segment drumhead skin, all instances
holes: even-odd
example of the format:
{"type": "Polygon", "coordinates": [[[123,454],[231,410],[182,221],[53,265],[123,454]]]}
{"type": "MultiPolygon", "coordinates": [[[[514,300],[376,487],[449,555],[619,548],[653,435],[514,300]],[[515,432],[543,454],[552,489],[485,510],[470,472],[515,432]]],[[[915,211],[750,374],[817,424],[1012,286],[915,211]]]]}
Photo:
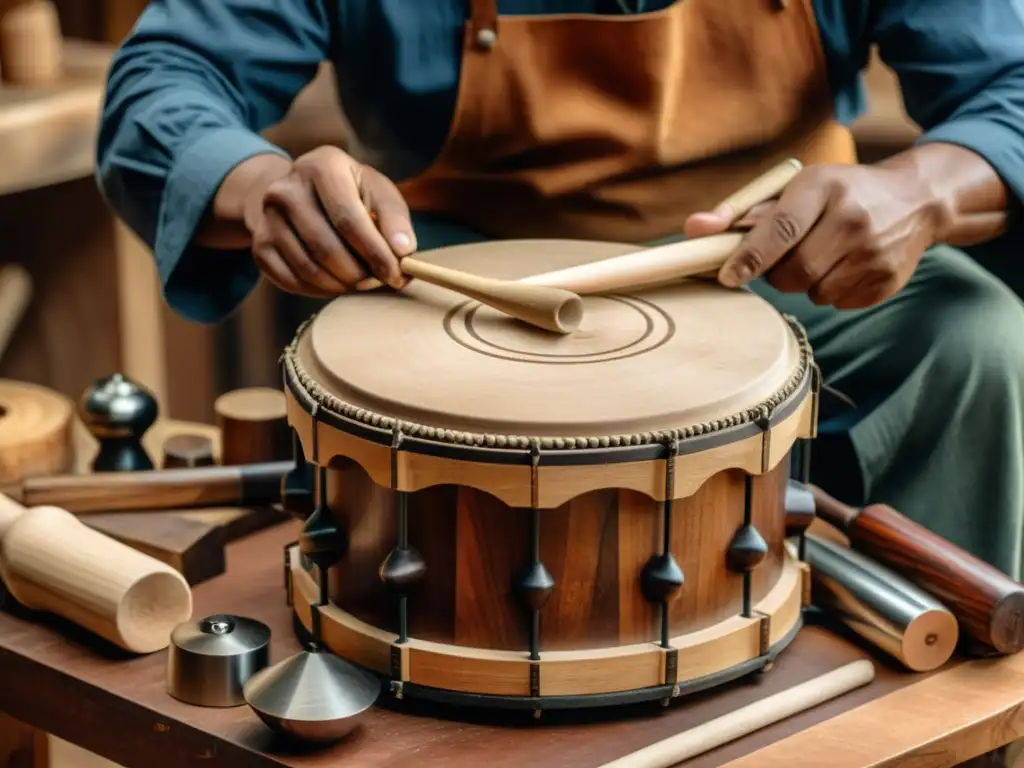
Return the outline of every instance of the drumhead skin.
{"type": "MultiPolygon", "coordinates": [[[[415,281],[404,292],[342,296],[324,309],[312,322],[302,360],[313,379],[331,395],[352,408],[442,430],[500,435],[559,437],[627,435],[681,428],[727,419],[775,398],[804,373],[801,346],[790,324],[759,296],[746,290],[729,290],[709,281],[693,280],[619,296],[585,296],[585,319],[579,330],[567,336],[541,331],[450,291],[415,281]]],[[[418,258],[473,273],[510,280],[635,251],[635,245],[548,240],[496,242],[458,246],[420,254],[418,258]]]]}

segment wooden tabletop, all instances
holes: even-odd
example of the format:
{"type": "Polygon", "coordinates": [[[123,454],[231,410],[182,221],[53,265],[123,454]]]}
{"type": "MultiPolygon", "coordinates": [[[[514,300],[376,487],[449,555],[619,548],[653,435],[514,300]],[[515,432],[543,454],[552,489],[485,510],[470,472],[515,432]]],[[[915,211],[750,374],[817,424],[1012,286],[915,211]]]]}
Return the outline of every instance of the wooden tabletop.
{"type": "MultiPolygon", "coordinates": [[[[383,701],[351,739],[329,749],[305,754],[285,751],[248,708],[204,709],[179,703],[165,693],[166,652],[131,658],[57,619],[22,615],[16,608],[0,615],[0,711],[131,768],[218,766],[356,766],[363,768],[466,765],[486,759],[489,767],[554,766],[561,768],[596,768],[605,762],[866,655],[858,646],[820,627],[808,626],[766,675],[662,708],[655,706],[608,710],[588,716],[553,712],[536,721],[525,715],[452,710],[383,701]]],[[[931,675],[906,675],[877,658],[878,677],[870,686],[686,763],[687,768],[728,765],[737,768],[847,767],[952,765],[1005,744],[1024,732],[1024,656],[998,660],[959,662],[931,675]]],[[[227,573],[195,589],[196,616],[229,611],[265,621],[273,631],[271,659],[278,662],[298,650],[283,586],[283,548],[297,537],[298,524],[290,522],[243,539],[229,547],[227,573]]]]}

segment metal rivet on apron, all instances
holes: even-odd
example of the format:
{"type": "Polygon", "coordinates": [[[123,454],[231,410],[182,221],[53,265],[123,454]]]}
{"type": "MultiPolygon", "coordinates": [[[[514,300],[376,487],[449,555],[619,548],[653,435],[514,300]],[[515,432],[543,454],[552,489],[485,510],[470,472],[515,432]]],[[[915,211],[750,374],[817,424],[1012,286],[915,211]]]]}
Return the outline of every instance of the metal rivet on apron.
{"type": "Polygon", "coordinates": [[[492,29],[485,28],[478,31],[476,39],[479,46],[486,49],[492,48],[495,44],[497,39],[496,32],[492,29]]]}

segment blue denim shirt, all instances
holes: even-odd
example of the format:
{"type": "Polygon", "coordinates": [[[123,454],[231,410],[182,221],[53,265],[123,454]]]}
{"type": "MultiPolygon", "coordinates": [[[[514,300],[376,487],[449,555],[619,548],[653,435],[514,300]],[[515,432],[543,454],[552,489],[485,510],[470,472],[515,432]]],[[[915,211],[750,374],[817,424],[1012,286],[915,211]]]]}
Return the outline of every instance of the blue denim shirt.
{"type": "MultiPolygon", "coordinates": [[[[276,150],[257,133],[280,120],[325,59],[336,64],[347,118],[381,158],[382,170],[397,179],[426,166],[443,144],[453,112],[461,55],[461,30],[467,13],[465,0],[153,0],[117,53],[110,75],[98,146],[98,179],[105,198],[155,253],[166,299],[176,311],[197,322],[216,322],[232,311],[255,285],[259,275],[248,253],[211,252],[190,242],[222,179],[234,166],[255,154],[276,150]]],[[[850,123],[864,108],[860,77],[872,45],[899,76],[908,113],[926,131],[922,140],[962,144],[986,157],[1019,198],[1024,198],[1024,0],[813,0],[838,118],[850,123]]],[[[584,13],[623,13],[619,0],[498,0],[501,14],[584,13]]],[[[645,0],[643,11],[663,9],[673,0],[645,0]]]]}

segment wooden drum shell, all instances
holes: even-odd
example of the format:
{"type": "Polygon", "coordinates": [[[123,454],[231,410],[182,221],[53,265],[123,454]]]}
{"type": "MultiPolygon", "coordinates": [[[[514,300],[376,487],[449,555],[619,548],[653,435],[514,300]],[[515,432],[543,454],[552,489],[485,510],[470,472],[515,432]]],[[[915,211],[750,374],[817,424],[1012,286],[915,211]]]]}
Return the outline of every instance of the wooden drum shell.
{"type": "MultiPolygon", "coordinates": [[[[483,649],[526,652],[529,648],[529,620],[514,593],[514,581],[530,558],[531,510],[510,507],[488,494],[468,487],[437,486],[409,494],[409,540],[427,562],[427,574],[408,598],[408,629],[411,636],[425,640],[483,649]]],[[[643,566],[661,546],[663,505],[636,491],[607,489],[588,492],[555,509],[541,511],[540,558],[556,583],[548,601],[540,611],[541,652],[585,650],[658,641],[660,608],[644,598],[640,583],[643,566]]],[[[671,549],[685,577],[684,585],[668,604],[671,636],[703,630],[742,612],[743,575],[729,569],[725,558],[733,538],[744,521],[745,474],[737,469],[714,474],[696,493],[672,504],[671,549]]],[[[394,547],[397,534],[394,493],[373,483],[355,462],[335,461],[328,474],[328,504],[351,543],[345,558],[331,569],[331,602],[357,619],[389,632],[398,632],[398,616],[393,595],[379,578],[370,578],[394,547]]],[[[763,600],[778,580],[785,559],[783,494],[788,473],[785,461],[767,474],[752,478],[752,522],[768,546],[768,554],[752,575],[752,600],[763,600]]]]}
{"type": "Polygon", "coordinates": [[[642,566],[660,545],[666,460],[602,463],[583,473],[578,466],[547,466],[548,496],[556,505],[540,511],[541,558],[556,582],[550,601],[540,610],[541,659],[530,661],[525,642],[529,615],[514,599],[511,577],[524,562],[530,533],[520,488],[491,481],[519,466],[479,464],[457,458],[402,452],[392,474],[393,453],[381,434],[371,441],[362,426],[315,405],[292,372],[285,387],[289,418],[305,457],[326,467],[326,500],[348,538],[349,550],[329,574],[332,602],[319,608],[315,570],[293,547],[287,554],[288,595],[300,624],[309,632],[314,610],[319,612],[322,641],[328,649],[393,681],[405,695],[484,706],[543,708],[577,707],[669,698],[720,684],[765,667],[795,636],[810,594],[809,570],[785,553],[783,503],[790,453],[796,441],[816,435],[817,375],[810,366],[805,380],[767,419],[705,437],[702,450],[682,451],[674,459],[672,551],[684,572],[684,586],[670,603],[668,648],[658,641],[659,607],[646,602],[639,585],[642,566]],[[377,577],[378,568],[395,543],[395,493],[387,485],[390,476],[408,496],[410,542],[425,558],[428,574],[408,595],[409,639],[400,644],[396,631],[396,602],[377,577]],[[767,545],[767,557],[746,577],[727,568],[729,544],[744,520],[745,478],[751,479],[751,521],[767,545]],[[461,478],[462,482],[433,484],[418,461],[431,468],[447,464],[434,478],[461,478]],[[751,613],[742,614],[744,578],[750,578],[751,613]]]}
{"type": "MultiPolygon", "coordinates": [[[[396,694],[478,705],[543,709],[671,698],[763,669],[797,633],[810,592],[809,571],[785,547],[784,497],[791,452],[797,440],[815,437],[820,379],[804,331],[751,294],[694,283],[655,290],[623,302],[595,298],[593,327],[557,344],[469,309],[439,289],[418,285],[395,297],[343,297],[300,331],[283,358],[287,416],[303,458],[321,470],[323,505],[311,530],[325,531],[331,519],[345,536],[319,533],[323,542],[346,542],[326,574],[327,596],[322,604],[317,569],[293,547],[287,554],[288,591],[298,621],[328,649],[389,679],[396,694]],[[342,332],[361,324],[362,312],[387,314],[397,333],[377,338],[342,332]],[[607,385],[587,403],[575,399],[602,374],[607,385]],[[425,372],[427,362],[443,364],[432,381],[425,372]],[[626,326],[637,338],[617,347],[626,326]],[[726,338],[730,321],[746,336],[726,338]],[[378,341],[394,356],[384,360],[378,341]]],[[[483,275],[515,279],[544,264],[571,266],[630,246],[557,242],[522,249],[523,261],[494,258],[503,244],[446,249],[429,257],[483,275]]]]}

